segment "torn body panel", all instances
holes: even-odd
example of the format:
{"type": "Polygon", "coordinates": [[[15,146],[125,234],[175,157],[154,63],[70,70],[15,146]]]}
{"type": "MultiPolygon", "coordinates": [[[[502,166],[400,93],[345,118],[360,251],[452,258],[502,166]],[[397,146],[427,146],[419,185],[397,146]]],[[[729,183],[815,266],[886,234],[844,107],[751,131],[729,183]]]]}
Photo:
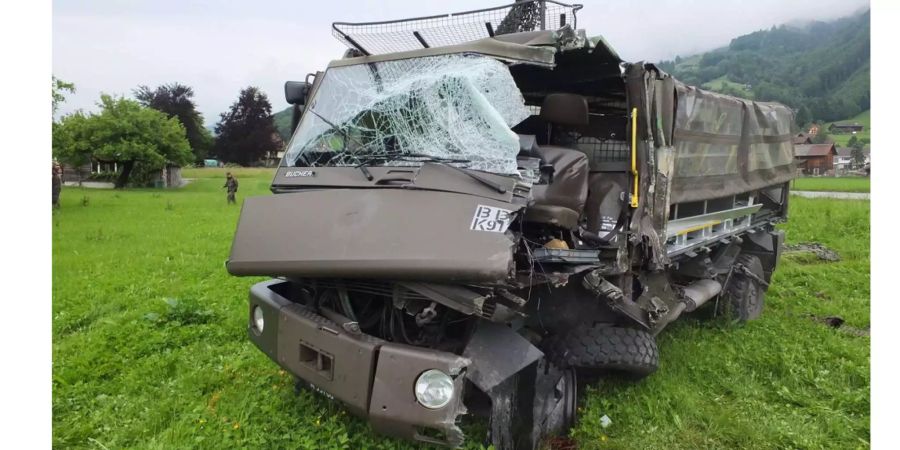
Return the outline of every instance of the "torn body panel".
{"type": "Polygon", "coordinates": [[[505,232],[520,206],[488,199],[454,193],[392,189],[378,190],[333,189],[302,192],[246,199],[226,267],[232,275],[261,275],[294,277],[377,278],[464,282],[495,282],[507,279],[513,269],[513,241],[505,232]]]}
{"type": "Polygon", "coordinates": [[[463,433],[457,424],[458,417],[467,412],[463,402],[465,371],[471,362],[466,358],[457,355],[409,346],[395,345],[387,345],[380,349],[372,390],[369,412],[369,419],[376,430],[394,436],[428,443],[455,446],[461,445],[464,439],[463,433]],[[428,409],[419,405],[411,391],[418,376],[427,370],[439,369],[453,378],[455,396],[450,405],[437,409],[428,409]]]}
{"type": "Polygon", "coordinates": [[[463,435],[457,424],[458,417],[467,411],[463,404],[465,373],[471,361],[459,355],[389,342],[369,335],[348,333],[326,318],[282,295],[285,281],[271,280],[254,285],[250,294],[251,309],[259,308],[269,324],[261,330],[251,322],[248,326],[248,335],[253,343],[301,381],[300,383],[344,404],[353,414],[369,419],[375,429],[388,435],[434,444],[457,446],[463,442],[463,435]],[[422,408],[411,393],[417,376],[429,369],[438,369],[453,378],[454,398],[444,407],[437,409],[422,408]]]}

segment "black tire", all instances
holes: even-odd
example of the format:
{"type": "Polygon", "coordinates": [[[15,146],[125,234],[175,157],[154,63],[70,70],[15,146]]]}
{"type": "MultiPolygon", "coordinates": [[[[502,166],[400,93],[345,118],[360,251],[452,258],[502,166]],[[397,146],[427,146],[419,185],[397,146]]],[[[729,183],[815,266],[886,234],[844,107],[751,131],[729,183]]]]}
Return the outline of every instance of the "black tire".
{"type": "Polygon", "coordinates": [[[519,410],[519,404],[518,387],[520,374],[515,374],[494,388],[494,395],[498,397],[492,401],[489,425],[489,441],[494,448],[502,450],[514,450],[520,447],[515,435],[522,432],[514,421],[520,417],[519,410]]]}
{"type": "Polygon", "coordinates": [[[574,369],[560,370],[544,359],[529,366],[493,388],[489,432],[489,443],[497,450],[533,450],[546,447],[540,444],[553,436],[567,433],[575,423],[577,411],[577,378],[574,369]]]}
{"type": "Polygon", "coordinates": [[[545,347],[549,359],[560,368],[572,368],[589,372],[619,372],[638,379],[645,377],[656,371],[659,365],[659,356],[655,338],[648,332],[637,329],[621,327],[600,323],[596,324],[584,324],[577,326],[565,335],[550,340],[545,347]]]}
{"type": "Polygon", "coordinates": [[[756,255],[742,254],[735,259],[735,268],[732,273],[723,296],[724,312],[726,318],[743,322],[759,318],[764,308],[765,292],[766,287],[756,279],[764,279],[764,271],[760,260],[756,255]],[[744,271],[740,270],[738,264],[749,270],[755,277],[747,275],[744,271]]]}

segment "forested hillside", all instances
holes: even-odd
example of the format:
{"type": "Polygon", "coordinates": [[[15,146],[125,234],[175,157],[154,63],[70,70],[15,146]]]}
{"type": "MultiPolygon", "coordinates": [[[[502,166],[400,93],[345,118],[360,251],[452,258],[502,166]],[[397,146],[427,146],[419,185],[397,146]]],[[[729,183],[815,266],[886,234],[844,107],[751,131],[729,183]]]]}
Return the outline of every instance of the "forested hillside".
{"type": "Polygon", "coordinates": [[[831,22],[815,22],[802,26],[782,25],[735,38],[728,46],[699,55],[659,63],[659,67],[687,84],[700,85],[711,90],[760,100],[781,102],[797,110],[797,124],[804,124],[814,121],[827,122],[852,117],[870,108],[870,11],[831,22]]]}

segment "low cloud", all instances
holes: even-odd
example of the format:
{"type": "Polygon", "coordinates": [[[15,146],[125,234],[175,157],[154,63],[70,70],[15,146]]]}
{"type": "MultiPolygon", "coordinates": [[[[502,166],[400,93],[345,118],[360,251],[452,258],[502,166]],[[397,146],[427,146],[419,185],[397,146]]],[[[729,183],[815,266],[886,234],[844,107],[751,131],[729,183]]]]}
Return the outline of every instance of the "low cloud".
{"type": "MultiPolygon", "coordinates": [[[[276,111],[286,107],[282,91],[285,79],[303,79],[307,73],[323,69],[329,60],[339,58],[345,48],[331,36],[330,24],[334,21],[371,21],[451,12],[485,7],[483,0],[459,0],[452,3],[403,0],[322,2],[301,2],[282,0],[231,3],[206,1],[190,2],[166,0],[145,3],[100,0],[89,2],[55,1],[53,16],[53,73],[58,77],[76,84],[78,91],[59,109],[62,115],[78,109],[93,110],[101,92],[130,96],[132,89],[142,84],[153,86],[176,81],[194,87],[196,102],[207,123],[214,123],[236,98],[240,89],[253,84],[267,93],[276,111]]],[[[589,35],[603,35],[626,61],[654,61],[687,55],[726,45],[737,36],[783,23],[835,19],[868,7],[868,1],[839,0],[758,0],[754,2],[731,0],[658,1],[652,2],[599,2],[584,7],[578,14],[578,27],[587,29],[589,35]]]]}

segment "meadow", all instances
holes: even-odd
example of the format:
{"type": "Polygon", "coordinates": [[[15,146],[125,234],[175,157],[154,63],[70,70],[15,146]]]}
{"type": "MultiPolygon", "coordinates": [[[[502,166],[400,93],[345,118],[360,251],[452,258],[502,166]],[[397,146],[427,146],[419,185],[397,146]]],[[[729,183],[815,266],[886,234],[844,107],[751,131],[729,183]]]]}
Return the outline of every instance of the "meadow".
{"type": "MultiPolygon", "coordinates": [[[[246,340],[247,289],[261,278],[233,278],[223,269],[241,206],[225,204],[224,169],[185,170],[194,181],[179,190],[97,190],[65,188],[61,208],[53,213],[53,384],[53,446],[60,448],[416,448],[411,444],[375,435],[365,422],[352,417],[330,401],[310,392],[294,393],[291,378],[246,340]]],[[[791,221],[784,225],[791,243],[818,241],[841,253],[842,261],[827,263],[802,254],[786,255],[771,285],[763,318],[743,326],[716,319],[687,316],[660,335],[661,368],[639,384],[612,379],[588,388],[580,405],[582,420],[572,433],[580,448],[864,448],[869,446],[869,338],[835,329],[809,317],[842,316],[848,326],[865,329],[869,326],[869,202],[791,198],[791,221]],[[613,421],[606,429],[599,425],[603,414],[613,421]]],[[[267,195],[272,172],[266,169],[232,170],[240,179],[239,202],[247,196],[267,195]]],[[[479,449],[479,437],[471,437],[466,446],[479,449]]]]}
{"type": "Polygon", "coordinates": [[[871,179],[868,177],[803,177],[792,180],[792,189],[803,191],[818,191],[841,192],[869,193],[871,188],[871,179]]]}
{"type": "MultiPolygon", "coordinates": [[[[864,127],[861,132],[856,133],[857,139],[867,139],[871,140],[871,110],[867,110],[849,119],[822,124],[822,129],[827,130],[832,123],[853,124],[858,124],[864,127]]],[[[841,147],[845,147],[853,135],[849,133],[845,134],[838,134],[834,133],[829,135],[836,145],[841,147]]]]}

